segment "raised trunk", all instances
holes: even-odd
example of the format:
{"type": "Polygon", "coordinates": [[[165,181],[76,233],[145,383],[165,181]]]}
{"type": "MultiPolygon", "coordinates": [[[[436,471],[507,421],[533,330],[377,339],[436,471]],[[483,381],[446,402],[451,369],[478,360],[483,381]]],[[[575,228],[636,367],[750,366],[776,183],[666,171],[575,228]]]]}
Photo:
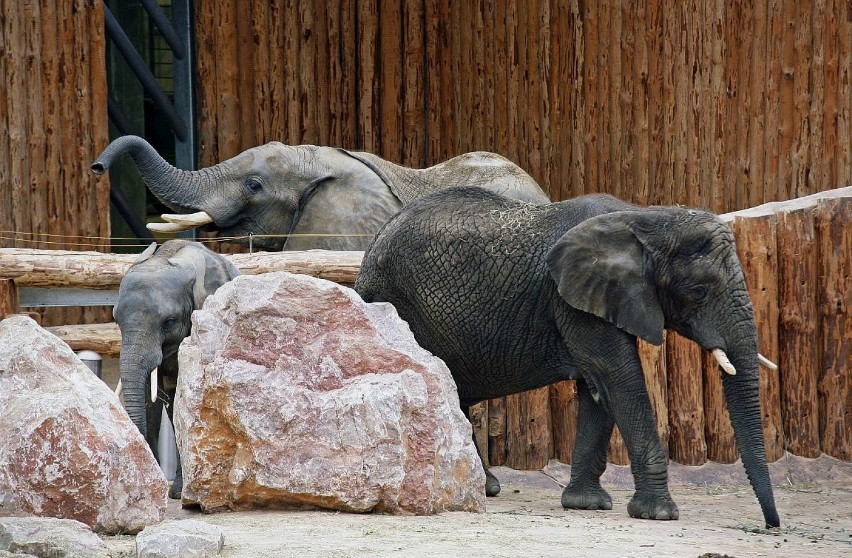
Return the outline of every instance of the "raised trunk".
{"type": "Polygon", "coordinates": [[[130,155],[145,183],[158,199],[173,210],[182,213],[187,213],[204,209],[197,204],[203,199],[203,188],[209,183],[210,168],[197,171],[184,171],[173,166],[160,156],[150,144],[140,137],[129,135],[116,138],[102,153],[91,167],[96,174],[103,174],[116,160],[125,155],[130,155]]]}
{"type": "Polygon", "coordinates": [[[729,346],[728,356],[736,370],[736,376],[723,374],[723,386],[725,397],[736,439],[744,467],[763,512],[767,527],[779,527],[780,521],[776,508],[766,458],[761,415],[756,332],[737,335],[729,346]]]}

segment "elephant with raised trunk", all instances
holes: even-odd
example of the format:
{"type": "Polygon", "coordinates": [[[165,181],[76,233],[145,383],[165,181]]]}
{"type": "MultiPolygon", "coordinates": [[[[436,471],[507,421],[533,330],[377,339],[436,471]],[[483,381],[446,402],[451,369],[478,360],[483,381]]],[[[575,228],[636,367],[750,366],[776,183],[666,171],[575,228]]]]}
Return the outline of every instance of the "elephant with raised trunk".
{"type": "Polygon", "coordinates": [[[268,250],[300,250],[316,248],[335,250],[362,250],[383,223],[413,199],[440,189],[456,186],[478,186],[517,199],[539,204],[548,203],[549,199],[535,181],[519,167],[497,154],[485,152],[468,153],[429,168],[418,170],[396,165],[371,154],[330,147],[306,145],[290,146],[275,142],[252,148],[224,162],[196,171],[184,171],[169,165],[144,139],[134,136],[123,136],[113,141],[92,166],[94,172],[101,174],[118,158],[124,155],[131,156],[146,184],[159,200],[178,214],[163,214],[166,223],[148,225],[154,230],[175,231],[202,226],[217,230],[221,237],[252,237],[253,246],[268,250]]]}
{"type": "Polygon", "coordinates": [[[456,382],[462,407],[569,379],[578,379],[579,415],[571,478],[561,495],[564,508],[612,509],[612,500],[600,483],[613,426],[617,425],[625,440],[636,490],[627,507],[630,517],[676,520],[679,511],[668,490],[666,453],[660,441],[637,350],[637,337],[659,345],[666,327],[693,340],[719,360],[726,402],[743,463],[768,526],[779,525],[764,449],[759,390],[757,336],[752,307],[730,229],[713,214],[679,207],[636,207],[602,194],[541,206],[523,203],[479,189],[455,188],[424,197],[406,207],[380,230],[366,252],[355,287],[366,302],[389,301],[409,324],[417,341],[446,362],[456,382]]]}
{"type": "MultiPolygon", "coordinates": [[[[157,436],[164,405],[171,420],[178,372],[177,352],[181,342],[190,332],[192,311],[201,307],[205,299],[222,285],[240,274],[236,267],[226,258],[209,250],[200,243],[182,240],[169,240],[158,248],[154,242],[126,272],[120,284],[118,297],[113,313],[121,332],[120,377],[125,407],[131,419],[158,455],[157,436]]],[[[179,498],[182,491],[182,471],[179,458],[176,478],[169,491],[171,498],[179,498]]]]}

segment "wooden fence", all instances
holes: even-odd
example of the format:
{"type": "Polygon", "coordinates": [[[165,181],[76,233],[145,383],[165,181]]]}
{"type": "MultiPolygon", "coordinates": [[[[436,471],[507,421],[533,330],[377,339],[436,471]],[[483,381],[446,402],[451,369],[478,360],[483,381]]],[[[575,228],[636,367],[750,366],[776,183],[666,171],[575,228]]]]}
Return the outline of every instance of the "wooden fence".
{"type": "Polygon", "coordinates": [[[611,2],[607,0],[384,1],[378,0],[327,0],[270,2],[266,0],[195,0],[201,163],[205,167],[266,141],[334,145],[373,152],[398,163],[421,167],[463,152],[480,149],[496,151],[522,165],[555,200],[605,191],[638,204],[681,204],[723,213],[852,184],[852,5],[846,0],[733,3],[724,0],[611,2]]]}
{"type": "MultiPolygon", "coordinates": [[[[23,0],[19,2],[0,2],[0,247],[22,247],[42,249],[109,249],[109,184],[90,173],[89,165],[108,142],[107,99],[103,6],[100,1],[80,0],[47,1],[23,0]]],[[[59,308],[48,311],[47,322],[70,323],[102,318],[102,312],[94,309],[59,308]]]]}
{"type": "MultiPolygon", "coordinates": [[[[780,365],[780,372],[761,368],[761,389],[767,457],[774,462],[786,451],[810,458],[824,453],[852,462],[852,322],[849,318],[849,303],[852,297],[852,186],[791,202],[772,204],[723,216],[731,224],[755,309],[761,352],[780,365]]],[[[670,332],[661,348],[640,342],[640,352],[661,437],[675,462],[697,465],[709,460],[728,464],[738,457],[722,394],[718,364],[693,343],[670,332]]],[[[543,467],[551,457],[570,463],[576,425],[576,403],[574,382],[562,382],[549,387],[476,405],[472,418],[481,448],[487,448],[490,462],[527,470],[543,467]]],[[[15,311],[16,286],[116,288],[135,255],[0,249],[0,315],[15,311]]],[[[352,285],[360,267],[361,252],[283,252],[227,255],[245,274],[284,270],[309,274],[352,285]]],[[[116,356],[121,342],[115,324],[107,325],[51,328],[75,349],[94,349],[116,356]]],[[[609,461],[622,464],[628,462],[623,442],[615,432],[609,461]]]]}

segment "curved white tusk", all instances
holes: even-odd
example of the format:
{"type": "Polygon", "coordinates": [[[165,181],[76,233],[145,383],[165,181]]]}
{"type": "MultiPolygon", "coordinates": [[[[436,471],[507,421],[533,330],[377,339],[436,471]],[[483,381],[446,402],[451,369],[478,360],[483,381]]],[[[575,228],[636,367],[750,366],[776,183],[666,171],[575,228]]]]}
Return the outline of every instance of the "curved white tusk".
{"type": "Polygon", "coordinates": [[[213,218],[205,211],[201,211],[191,214],[162,214],[161,216],[164,221],[172,223],[195,227],[204,225],[213,222],[213,218]]]}
{"type": "Polygon", "coordinates": [[[116,397],[120,397],[123,389],[122,382],[120,378],[115,389],[115,393],[116,397]]]}
{"type": "Polygon", "coordinates": [[[146,225],[148,229],[155,232],[178,232],[198,227],[213,222],[213,218],[207,213],[202,211],[191,214],[162,214],[161,216],[165,223],[150,223],[146,225]]]}
{"type": "Polygon", "coordinates": [[[156,402],[157,398],[157,387],[158,389],[157,380],[158,370],[156,367],[151,373],[151,403],[156,402]]]}
{"type": "Polygon", "coordinates": [[[725,352],[721,348],[717,348],[712,350],[712,354],[718,362],[720,366],[727,374],[732,375],[736,375],[736,370],[735,368],[728,358],[725,352]]]}
{"type": "Polygon", "coordinates": [[[182,225],[171,223],[160,223],[148,223],[146,226],[147,229],[153,232],[163,232],[161,233],[180,232],[186,230],[192,229],[194,227],[187,227],[182,225]]]}
{"type": "Polygon", "coordinates": [[[760,363],[771,370],[776,371],[778,370],[778,365],[774,363],[764,356],[758,352],[758,359],[760,363]]]}

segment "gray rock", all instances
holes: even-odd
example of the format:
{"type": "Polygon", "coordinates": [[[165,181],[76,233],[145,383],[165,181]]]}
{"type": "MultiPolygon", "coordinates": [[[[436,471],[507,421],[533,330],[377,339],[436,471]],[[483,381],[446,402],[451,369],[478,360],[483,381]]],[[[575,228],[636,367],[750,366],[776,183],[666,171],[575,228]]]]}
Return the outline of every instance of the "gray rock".
{"type": "Polygon", "coordinates": [[[175,420],[184,473],[184,502],[198,502],[205,511],[275,507],[308,506],[354,512],[434,514],[443,511],[485,511],[484,472],[472,441],[471,426],[460,410],[456,386],[445,363],[418,345],[408,327],[389,303],[367,304],[352,290],[324,280],[281,272],[239,277],[217,290],[193,316],[192,335],[181,344],[175,420]]]}
{"type": "Polygon", "coordinates": [[[166,510],[168,484],[145,441],[131,421],[115,394],[83,364],[68,346],[27,316],[12,316],[0,322],[0,492],[5,506],[10,493],[17,507],[28,514],[79,520],[100,533],[136,533],[146,525],[162,521],[166,510]]]}
{"type": "Polygon", "coordinates": [[[224,545],[224,535],[218,527],[193,519],[164,522],[158,525],[146,527],[143,531],[136,536],[137,558],[202,558],[218,556],[224,545]]]}
{"type": "Polygon", "coordinates": [[[30,555],[42,558],[96,558],[109,556],[108,549],[101,539],[86,525],[75,520],[33,517],[2,517],[0,521],[0,551],[6,551],[17,557],[30,555]]]}

